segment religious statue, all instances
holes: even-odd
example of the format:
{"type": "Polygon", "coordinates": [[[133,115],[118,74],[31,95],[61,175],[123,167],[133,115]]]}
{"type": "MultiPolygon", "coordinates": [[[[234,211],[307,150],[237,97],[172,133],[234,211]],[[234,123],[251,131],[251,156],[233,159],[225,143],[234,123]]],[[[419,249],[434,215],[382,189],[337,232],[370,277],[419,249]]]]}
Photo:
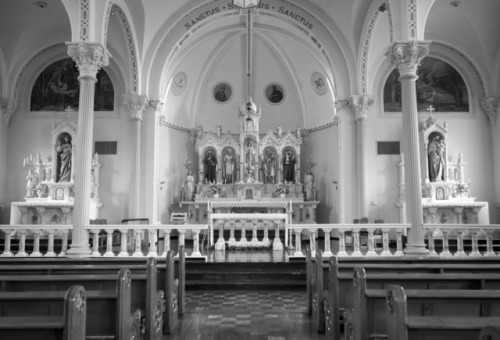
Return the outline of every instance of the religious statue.
{"type": "Polygon", "coordinates": [[[277,132],[278,138],[281,138],[282,136],[282,129],[281,125],[278,125],[277,128],[277,132]]]}
{"type": "Polygon", "coordinates": [[[202,139],[203,137],[203,126],[201,125],[200,124],[197,128],[197,135],[198,139],[202,139]]]}
{"type": "Polygon", "coordinates": [[[72,146],[69,135],[65,134],[58,142],[56,149],[58,155],[59,165],[58,163],[59,168],[59,172],[57,182],[68,182],[71,180],[72,158],[72,146]]]}
{"type": "Polygon", "coordinates": [[[29,168],[27,178],[26,176],[27,184],[27,193],[26,197],[35,197],[35,189],[38,183],[39,179],[37,173],[34,169],[35,168],[29,168]]]}
{"type": "Polygon", "coordinates": [[[440,135],[436,135],[429,143],[428,148],[428,154],[429,178],[430,182],[440,181],[444,180],[444,176],[445,168],[444,170],[445,162],[445,144],[443,139],[440,139],[440,135]]]}
{"type": "Polygon", "coordinates": [[[195,187],[195,181],[193,172],[190,170],[188,170],[188,172],[186,176],[185,189],[186,199],[189,201],[193,200],[195,187]]]}
{"type": "Polygon", "coordinates": [[[252,166],[255,162],[255,151],[253,147],[253,144],[250,140],[247,144],[247,151],[245,161],[246,164],[252,164],[252,166]]]}
{"type": "Polygon", "coordinates": [[[215,182],[216,180],[216,172],[217,160],[215,155],[214,155],[212,150],[208,150],[204,159],[204,177],[207,183],[208,182],[215,182]]]}
{"type": "Polygon", "coordinates": [[[264,170],[265,182],[268,183],[275,183],[276,173],[276,160],[272,152],[268,151],[267,151],[265,156],[264,163],[264,170]]]}
{"type": "Polygon", "coordinates": [[[283,158],[283,178],[285,182],[294,182],[295,176],[295,167],[296,159],[295,157],[289,149],[285,154],[283,158]]]}
{"type": "Polygon", "coordinates": [[[297,126],[296,129],[296,136],[299,140],[301,137],[301,132],[300,127],[297,126]]]}
{"type": "Polygon", "coordinates": [[[216,133],[218,138],[220,138],[222,133],[222,127],[221,125],[217,125],[216,128],[216,133]]]}
{"type": "Polygon", "coordinates": [[[309,201],[314,200],[314,191],[315,189],[314,176],[310,168],[306,173],[304,180],[305,197],[306,201],[309,201]]]}
{"type": "Polygon", "coordinates": [[[229,147],[226,152],[223,160],[224,162],[224,179],[223,177],[224,182],[229,184],[234,182],[234,177],[233,179],[234,174],[235,162],[235,158],[233,150],[229,147]]]}

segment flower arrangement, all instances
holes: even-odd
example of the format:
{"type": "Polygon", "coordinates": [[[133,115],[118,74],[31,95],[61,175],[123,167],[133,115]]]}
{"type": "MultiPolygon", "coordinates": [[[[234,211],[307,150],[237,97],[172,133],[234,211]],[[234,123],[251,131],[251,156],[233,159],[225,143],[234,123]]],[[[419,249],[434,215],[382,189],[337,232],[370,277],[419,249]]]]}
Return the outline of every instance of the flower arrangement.
{"type": "Polygon", "coordinates": [[[220,194],[220,193],[222,190],[222,185],[219,184],[214,182],[209,185],[209,189],[212,194],[220,194]]]}
{"type": "Polygon", "coordinates": [[[38,197],[47,197],[48,193],[48,187],[46,184],[40,183],[35,186],[35,192],[37,193],[38,197]]]}
{"type": "Polygon", "coordinates": [[[282,194],[287,194],[289,193],[289,189],[288,185],[279,183],[280,184],[277,184],[275,192],[279,195],[282,194]]]}
{"type": "Polygon", "coordinates": [[[467,185],[466,184],[458,183],[456,186],[456,193],[460,195],[467,194],[469,191],[469,189],[467,185]]]}

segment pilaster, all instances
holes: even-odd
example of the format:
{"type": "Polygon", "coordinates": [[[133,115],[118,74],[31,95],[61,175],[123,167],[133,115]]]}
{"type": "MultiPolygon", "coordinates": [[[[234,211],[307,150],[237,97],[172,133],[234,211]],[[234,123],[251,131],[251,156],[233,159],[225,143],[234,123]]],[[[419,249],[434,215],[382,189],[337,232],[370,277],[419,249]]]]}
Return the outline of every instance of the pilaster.
{"type": "Polygon", "coordinates": [[[80,43],[67,43],[68,49],[68,54],[75,62],[79,72],[80,91],[79,102],[77,143],[78,147],[76,158],[75,171],[75,195],[74,206],[72,240],[71,246],[66,253],[68,257],[85,257],[90,256],[91,252],[89,244],[89,236],[85,226],[89,225],[90,215],[91,175],[94,108],[94,98],[95,84],[97,80],[96,75],[101,68],[108,65],[109,59],[109,52],[99,44],[79,42],[80,43]]]}
{"type": "Polygon", "coordinates": [[[133,139],[133,151],[131,169],[132,169],[131,180],[131,186],[132,190],[129,191],[129,216],[138,218],[140,215],[140,200],[141,194],[140,190],[141,186],[141,126],[143,115],[149,103],[147,96],[135,94],[123,95],[123,102],[128,108],[134,132],[133,139]]]}
{"type": "Polygon", "coordinates": [[[349,98],[348,104],[355,116],[356,124],[356,160],[357,168],[356,166],[357,187],[358,191],[357,196],[357,205],[358,217],[367,217],[366,192],[366,177],[365,152],[366,120],[370,107],[373,105],[374,101],[371,97],[365,94],[355,95],[349,98]]]}
{"type": "Polygon", "coordinates": [[[390,61],[398,70],[400,74],[399,80],[401,83],[403,128],[402,134],[403,140],[403,151],[405,159],[405,192],[407,215],[408,223],[412,224],[408,237],[408,241],[405,250],[405,254],[420,255],[428,254],[424,240],[423,218],[421,188],[419,144],[419,132],[416,91],[415,81],[418,77],[417,70],[422,60],[429,52],[429,42],[419,41],[411,41],[409,42],[396,42],[391,46],[386,54],[390,61]]]}

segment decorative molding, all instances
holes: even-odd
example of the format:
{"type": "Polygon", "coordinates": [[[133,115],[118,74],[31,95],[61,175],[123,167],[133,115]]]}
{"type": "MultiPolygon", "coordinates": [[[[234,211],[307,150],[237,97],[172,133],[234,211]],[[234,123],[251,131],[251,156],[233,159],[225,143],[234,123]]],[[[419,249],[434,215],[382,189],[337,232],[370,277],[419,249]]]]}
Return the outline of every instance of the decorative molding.
{"type": "Polygon", "coordinates": [[[120,8],[115,5],[114,11],[119,19],[121,25],[124,32],[125,38],[127,44],[127,48],[130,66],[131,78],[131,87],[132,93],[137,93],[139,80],[138,73],[137,61],[136,46],[130,25],[127,18],[124,13],[120,8]]]}
{"type": "Polygon", "coordinates": [[[417,0],[408,0],[408,4],[407,13],[409,39],[413,41],[417,39],[417,0]]]}
{"type": "Polygon", "coordinates": [[[107,6],[105,12],[105,18],[103,34],[103,45],[107,47],[107,43],[108,29],[110,16],[113,15],[112,12],[113,7],[116,6],[113,2],[110,1],[107,6]]]}
{"type": "Polygon", "coordinates": [[[368,59],[369,49],[373,32],[374,31],[374,27],[377,21],[380,11],[376,10],[372,15],[369,20],[369,24],[363,38],[363,43],[362,48],[360,65],[361,75],[361,92],[366,94],[367,90],[367,79],[368,59]]]}
{"type": "Polygon", "coordinates": [[[130,115],[131,120],[136,121],[142,121],[142,117],[146,109],[150,102],[147,96],[143,95],[133,94],[129,94],[127,95],[123,95],[123,103],[128,107],[130,115]]]}
{"type": "Polygon", "coordinates": [[[417,69],[423,59],[429,52],[429,47],[430,43],[425,41],[411,41],[409,42],[396,42],[387,50],[386,55],[390,61],[399,71],[401,77],[413,76],[416,77],[417,69]]]}
{"type": "Polygon", "coordinates": [[[80,40],[86,42],[84,41],[88,41],[89,36],[90,4],[89,5],[90,0],[81,0],[80,5],[80,40]]]}
{"type": "Polygon", "coordinates": [[[348,106],[352,109],[356,119],[358,121],[366,119],[370,106],[372,106],[374,102],[374,100],[369,95],[365,94],[360,94],[362,95],[354,95],[349,98],[348,106]]]}
{"type": "Polygon", "coordinates": [[[480,103],[481,107],[485,113],[489,120],[491,126],[494,126],[497,120],[497,117],[500,104],[500,97],[488,97],[483,99],[480,103]]]}
{"type": "Polygon", "coordinates": [[[75,62],[80,74],[79,78],[82,77],[87,77],[95,79],[98,72],[101,68],[108,65],[110,55],[108,50],[100,44],[92,43],[86,43],[82,41],[77,43],[67,43],[68,49],[68,54],[75,62]]]}
{"type": "Polygon", "coordinates": [[[10,120],[14,114],[16,109],[17,109],[18,103],[14,98],[6,99],[8,98],[1,98],[0,101],[0,107],[1,121],[4,126],[8,127],[10,123],[10,120]]]}

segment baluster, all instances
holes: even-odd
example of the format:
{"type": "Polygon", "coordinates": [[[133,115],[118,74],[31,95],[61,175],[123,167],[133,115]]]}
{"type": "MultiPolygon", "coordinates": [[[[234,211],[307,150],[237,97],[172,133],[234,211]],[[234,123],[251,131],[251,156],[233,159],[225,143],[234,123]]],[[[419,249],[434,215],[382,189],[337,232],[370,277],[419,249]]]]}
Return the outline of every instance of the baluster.
{"type": "Polygon", "coordinates": [[[469,255],[471,257],[480,257],[483,255],[479,252],[478,241],[479,231],[471,231],[471,235],[472,249],[469,255]]]}
{"type": "Polygon", "coordinates": [[[170,238],[171,230],[169,229],[165,230],[163,230],[164,240],[164,247],[163,252],[161,255],[162,257],[166,257],[167,253],[170,249],[170,238]]]}
{"type": "Polygon", "coordinates": [[[304,257],[304,255],[301,250],[301,235],[302,229],[295,229],[295,248],[294,257],[304,257]]]}
{"type": "Polygon", "coordinates": [[[494,230],[490,229],[486,229],[488,230],[485,230],[487,241],[487,249],[485,253],[484,252],[484,256],[489,257],[493,257],[497,256],[493,249],[493,234],[494,230]]]}
{"type": "Polygon", "coordinates": [[[454,255],[454,256],[459,257],[467,257],[467,255],[464,251],[463,245],[463,241],[464,231],[462,230],[457,230],[457,251],[454,255]]]}
{"type": "Polygon", "coordinates": [[[232,220],[228,223],[230,223],[230,237],[228,241],[229,246],[234,246],[236,242],[235,235],[235,220],[232,220]]]}
{"type": "Polygon", "coordinates": [[[453,256],[449,250],[449,242],[448,238],[449,236],[449,232],[447,231],[442,231],[443,237],[443,250],[440,255],[442,257],[449,257],[453,256]]]}
{"type": "Polygon", "coordinates": [[[434,230],[430,229],[429,229],[427,234],[428,238],[428,244],[429,252],[429,256],[438,256],[437,252],[435,250],[434,234],[434,230]]]}
{"type": "Polygon", "coordinates": [[[368,250],[366,254],[366,256],[373,257],[378,255],[374,249],[374,231],[373,229],[369,229],[368,232],[368,250]]]}
{"type": "Polygon", "coordinates": [[[247,243],[246,234],[246,222],[242,221],[241,222],[241,232],[240,243],[247,243]]]}
{"type": "Polygon", "coordinates": [[[34,235],[34,241],[33,252],[29,255],[32,257],[41,257],[42,255],[40,252],[40,235],[41,231],[39,230],[32,230],[32,231],[34,235]]]}
{"type": "Polygon", "coordinates": [[[178,254],[175,256],[179,256],[179,254],[181,250],[184,251],[184,257],[185,255],[185,237],[186,229],[178,229],[179,237],[178,254]],[[183,246],[183,248],[180,247],[183,246]]]}
{"type": "Polygon", "coordinates": [[[216,222],[219,229],[219,236],[216,244],[215,245],[215,250],[225,250],[225,242],[224,238],[223,233],[224,228],[223,228],[225,221],[218,220],[217,222],[216,222]]]}
{"type": "Polygon", "coordinates": [[[311,252],[314,253],[316,252],[316,239],[315,234],[317,233],[313,230],[309,230],[309,239],[311,252]]]}
{"type": "Polygon", "coordinates": [[[14,256],[19,257],[26,257],[27,255],[26,250],[25,252],[26,238],[26,230],[18,230],[17,233],[18,233],[20,237],[19,244],[19,250],[17,254],[14,256]]]}
{"type": "Polygon", "coordinates": [[[5,236],[4,245],[4,250],[0,257],[12,257],[13,255],[13,253],[11,251],[11,239],[12,235],[11,234],[13,230],[14,229],[5,229],[3,230],[2,230],[5,236]]]}
{"type": "Polygon", "coordinates": [[[382,233],[383,249],[381,254],[379,255],[384,256],[392,256],[394,255],[390,252],[389,245],[389,235],[390,229],[388,228],[382,228],[382,233]]]}
{"type": "Polygon", "coordinates": [[[331,252],[330,235],[332,229],[330,228],[323,228],[324,236],[324,248],[325,250],[323,254],[323,257],[329,257],[333,256],[333,253],[331,252]]]}
{"type": "Polygon", "coordinates": [[[148,232],[149,247],[149,251],[147,255],[149,257],[156,257],[158,256],[157,247],[157,233],[158,235],[157,229],[149,229],[148,232]]]}
{"type": "Polygon", "coordinates": [[[269,221],[263,221],[264,224],[263,229],[264,227],[263,241],[262,239],[263,245],[264,247],[268,247],[270,244],[270,242],[268,234],[269,221]]]}
{"type": "Polygon", "coordinates": [[[398,230],[396,231],[397,239],[397,248],[395,254],[394,252],[394,256],[402,256],[404,255],[403,246],[403,232],[402,230],[398,230]]]}
{"type": "Polygon", "coordinates": [[[68,248],[68,238],[69,230],[62,230],[62,241],[61,252],[57,255],[61,257],[63,256],[66,256],[66,252],[68,248]]]}
{"type": "Polygon", "coordinates": [[[141,244],[142,234],[142,230],[140,230],[134,229],[134,253],[131,255],[134,257],[142,257],[144,256],[141,250],[141,244]]]}
{"type": "Polygon", "coordinates": [[[339,229],[339,251],[337,254],[337,256],[348,256],[346,249],[345,231],[347,231],[344,229],[339,229]]]}
{"type": "Polygon", "coordinates": [[[48,235],[48,248],[46,254],[43,256],[48,257],[52,257],[56,256],[56,253],[54,251],[54,236],[55,230],[51,229],[49,229],[48,231],[47,229],[48,235]]]}
{"type": "MultiPolygon", "coordinates": [[[[199,250],[199,241],[200,229],[192,229],[193,235],[193,251],[191,255],[191,257],[202,257],[202,256],[199,250]]],[[[233,233],[234,231],[234,225],[233,227],[233,233]]]]}
{"type": "Polygon", "coordinates": [[[256,245],[258,244],[257,231],[257,225],[258,221],[257,220],[253,220],[252,223],[252,235],[251,244],[255,246],[256,245]]]}
{"type": "Polygon", "coordinates": [[[274,251],[283,250],[283,245],[281,241],[279,231],[282,224],[283,226],[283,221],[277,221],[276,220],[275,235],[273,242],[273,249],[274,251]]]}
{"type": "Polygon", "coordinates": [[[99,247],[98,243],[99,239],[99,235],[100,229],[91,229],[90,231],[92,234],[92,250],[91,257],[100,257],[101,255],[99,251],[99,247]]]}
{"type": "Polygon", "coordinates": [[[114,257],[115,255],[112,250],[112,241],[113,229],[107,229],[105,230],[106,234],[106,251],[103,255],[103,257],[114,257]]]}
{"type": "Polygon", "coordinates": [[[116,256],[121,257],[128,257],[129,255],[128,251],[127,250],[127,238],[128,230],[126,229],[119,229],[120,235],[120,240],[121,238],[120,245],[120,253],[116,256]]]}
{"type": "Polygon", "coordinates": [[[362,252],[360,250],[360,229],[358,228],[354,228],[352,229],[353,239],[353,248],[354,248],[352,253],[351,256],[363,256],[362,252]]]}

